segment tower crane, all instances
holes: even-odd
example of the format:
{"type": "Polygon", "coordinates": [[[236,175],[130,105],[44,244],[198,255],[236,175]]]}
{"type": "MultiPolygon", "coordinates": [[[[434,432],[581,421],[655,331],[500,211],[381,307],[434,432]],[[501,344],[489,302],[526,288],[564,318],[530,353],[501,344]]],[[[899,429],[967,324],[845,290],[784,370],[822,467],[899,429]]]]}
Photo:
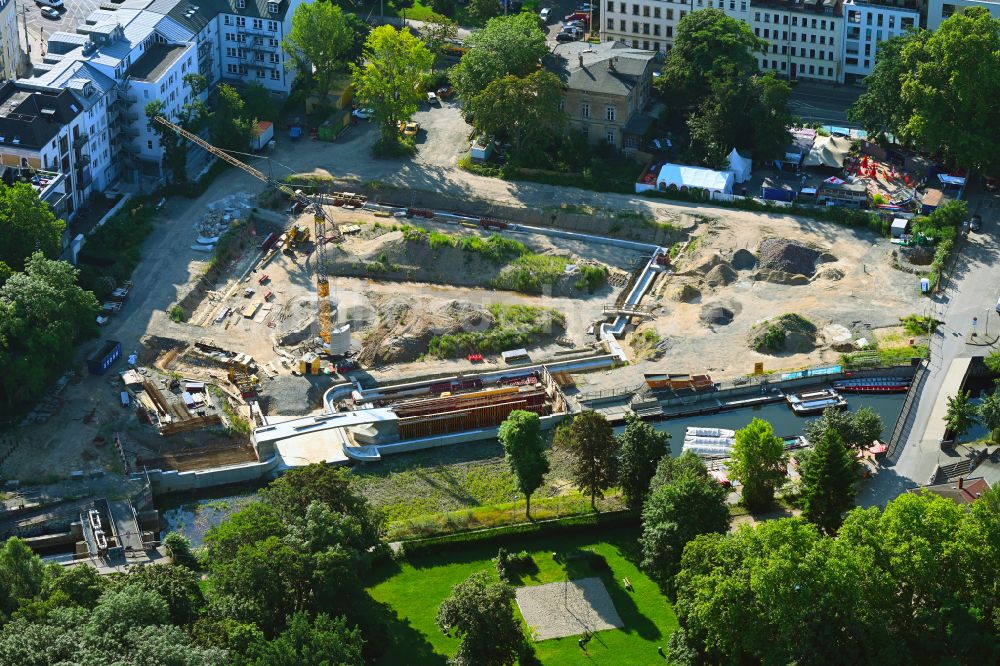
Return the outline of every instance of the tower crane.
{"type": "MultiPolygon", "coordinates": [[[[318,315],[321,338],[328,346],[331,340],[332,320],[332,308],[329,297],[329,282],[326,274],[325,243],[332,239],[335,243],[343,238],[335,224],[330,225],[331,236],[327,236],[327,216],[319,200],[302,192],[267,175],[174,123],[162,116],[158,116],[154,119],[180,136],[196,144],[211,154],[240,169],[268,185],[281,191],[293,200],[302,204],[306,210],[312,210],[314,217],[315,259],[315,269],[318,305],[318,315]]],[[[333,195],[334,205],[364,205],[366,197],[350,193],[338,193],[333,195]]]]}

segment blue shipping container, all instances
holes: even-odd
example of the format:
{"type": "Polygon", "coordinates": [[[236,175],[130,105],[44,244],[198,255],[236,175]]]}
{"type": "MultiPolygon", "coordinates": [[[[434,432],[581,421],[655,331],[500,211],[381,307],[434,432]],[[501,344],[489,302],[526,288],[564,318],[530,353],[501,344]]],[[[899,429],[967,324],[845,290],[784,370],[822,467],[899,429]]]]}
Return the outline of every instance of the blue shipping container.
{"type": "Polygon", "coordinates": [[[100,351],[87,361],[87,366],[90,373],[97,375],[103,375],[121,356],[122,350],[120,341],[108,340],[100,351]]]}

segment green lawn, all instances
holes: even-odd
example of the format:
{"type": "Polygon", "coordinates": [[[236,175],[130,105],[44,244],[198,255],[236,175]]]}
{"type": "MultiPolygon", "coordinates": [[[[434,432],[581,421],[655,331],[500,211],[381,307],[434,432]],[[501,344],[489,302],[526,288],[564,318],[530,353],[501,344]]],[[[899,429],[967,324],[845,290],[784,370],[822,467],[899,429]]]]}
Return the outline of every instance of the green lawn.
{"type": "MultiPolygon", "coordinates": [[[[597,632],[588,645],[589,662],[596,664],[622,664],[657,663],[657,646],[665,646],[670,634],[678,625],[671,605],[654,583],[637,568],[635,551],[638,533],[634,527],[559,536],[529,538],[506,546],[511,551],[526,550],[531,554],[538,570],[522,580],[521,584],[533,585],[596,576],[602,579],[625,625],[624,629],[597,632]],[[596,570],[585,558],[573,558],[572,554],[583,549],[599,554],[607,563],[609,571],[596,570]],[[633,585],[634,592],[626,591],[621,580],[627,577],[633,585]],[[563,564],[553,560],[551,552],[559,552],[563,564]]],[[[444,635],[435,626],[436,611],[453,586],[478,571],[487,570],[496,575],[493,560],[497,547],[475,546],[454,546],[454,551],[387,565],[376,571],[376,583],[368,589],[372,597],[395,612],[396,619],[389,631],[392,637],[379,664],[444,664],[457,648],[458,640],[444,635]]],[[[532,643],[538,659],[545,665],[580,664],[583,658],[575,636],[532,643]]]]}

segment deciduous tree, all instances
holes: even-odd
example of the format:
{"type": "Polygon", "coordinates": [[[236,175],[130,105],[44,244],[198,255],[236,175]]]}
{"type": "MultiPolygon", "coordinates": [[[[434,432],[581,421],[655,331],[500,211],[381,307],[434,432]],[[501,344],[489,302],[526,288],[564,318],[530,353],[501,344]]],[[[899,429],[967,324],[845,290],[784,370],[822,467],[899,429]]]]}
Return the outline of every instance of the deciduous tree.
{"type": "Polygon", "coordinates": [[[657,471],[657,466],[662,458],[669,455],[669,434],[663,431],[658,431],[649,424],[632,415],[628,420],[625,430],[619,437],[618,485],[622,490],[628,504],[633,508],[641,507],[650,489],[650,483],[657,471]]]}
{"type": "Polygon", "coordinates": [[[946,426],[956,439],[966,433],[978,420],[976,406],[970,402],[970,392],[961,390],[957,395],[948,397],[945,419],[946,426]]]}
{"type": "Polygon", "coordinates": [[[450,661],[455,666],[510,666],[514,664],[525,643],[520,624],[515,617],[512,604],[515,598],[513,588],[505,582],[492,582],[487,572],[479,572],[454,587],[451,594],[440,606],[437,617],[437,626],[448,635],[453,631],[462,639],[458,651],[450,661]]]}
{"type": "Polygon", "coordinates": [[[880,416],[869,407],[864,407],[852,412],[847,412],[831,408],[825,409],[821,417],[806,424],[804,429],[806,438],[811,442],[819,442],[830,432],[836,433],[845,445],[856,450],[863,450],[869,448],[874,440],[880,439],[883,433],[883,424],[880,416]]]}
{"type": "Polygon", "coordinates": [[[660,488],[687,476],[704,479],[709,479],[708,471],[703,461],[692,451],[683,451],[681,455],[677,457],[666,455],[659,460],[655,473],[650,483],[650,493],[660,488]]]}
{"type": "Polygon", "coordinates": [[[530,497],[541,485],[545,475],[549,469],[549,462],[545,453],[545,443],[541,433],[540,417],[535,413],[523,410],[515,410],[508,416],[499,429],[498,437],[505,451],[505,459],[515,478],[519,490],[526,496],[526,517],[530,518],[530,497]]]}
{"type": "Polygon", "coordinates": [[[853,454],[844,444],[839,433],[827,430],[815,444],[813,449],[801,464],[800,471],[802,482],[803,517],[815,524],[826,533],[835,533],[842,521],[843,514],[852,507],[855,495],[854,484],[856,480],[855,468],[856,464],[853,454]]]}
{"type": "Polygon", "coordinates": [[[994,391],[986,396],[977,408],[977,413],[979,420],[990,432],[990,436],[993,441],[997,441],[998,432],[1000,429],[1000,391],[994,391]]]}
{"type": "Polygon", "coordinates": [[[244,102],[237,90],[228,84],[223,83],[216,88],[216,107],[211,116],[210,131],[213,143],[218,147],[228,150],[245,151],[249,149],[251,135],[255,119],[247,116],[244,102]]]}
{"type": "Polygon", "coordinates": [[[457,36],[458,24],[445,16],[435,14],[429,20],[425,21],[419,31],[421,37],[428,49],[436,58],[441,56],[443,47],[447,44],[455,40],[457,36]]]}
{"type": "Polygon", "coordinates": [[[400,135],[399,126],[400,121],[407,121],[417,109],[422,98],[419,88],[420,79],[431,67],[434,58],[422,41],[406,30],[399,31],[387,24],[373,30],[366,41],[362,66],[351,64],[352,76],[360,104],[373,110],[373,120],[379,124],[381,135],[380,145],[383,150],[390,150],[398,144],[400,135]]]}
{"type": "Polygon", "coordinates": [[[40,252],[48,258],[55,258],[61,250],[61,239],[65,224],[62,220],[56,218],[48,204],[42,202],[34,188],[26,183],[16,183],[10,187],[0,183],[0,262],[8,268],[0,278],[0,286],[11,273],[23,270],[26,260],[36,252],[40,252]]]}
{"type": "Polygon", "coordinates": [[[469,0],[467,12],[470,18],[477,24],[483,24],[500,15],[501,11],[500,3],[496,0],[469,0]]]}
{"type": "Polygon", "coordinates": [[[358,628],[350,628],[344,618],[331,618],[327,615],[319,613],[313,621],[306,613],[299,612],[292,615],[288,620],[286,629],[274,639],[269,641],[259,638],[248,647],[245,659],[236,661],[243,666],[359,666],[364,663],[362,652],[364,641],[358,628]]]}
{"type": "Polygon", "coordinates": [[[731,477],[739,481],[744,504],[752,511],[757,511],[768,507],[773,501],[775,489],[785,480],[787,458],[782,440],[775,436],[772,427],[768,422],[755,418],[747,427],[736,431],[734,444],[728,469],[731,477]]]}
{"type": "Polygon", "coordinates": [[[510,143],[510,158],[515,161],[529,162],[543,152],[546,146],[566,126],[567,116],[560,108],[562,85],[557,76],[545,70],[539,70],[523,77],[509,75],[493,81],[471,101],[475,110],[473,124],[483,136],[496,138],[510,143]]]}
{"type": "Polygon", "coordinates": [[[346,56],[354,45],[355,35],[342,9],[331,2],[300,3],[293,14],[291,29],[281,45],[299,72],[315,78],[317,91],[323,96],[329,93],[335,77],[346,69],[347,61],[346,56]]]}
{"type": "Polygon", "coordinates": [[[604,416],[592,410],[586,410],[575,416],[569,426],[562,426],[557,430],[554,445],[568,451],[572,457],[571,475],[575,484],[591,498],[592,508],[596,509],[596,497],[603,497],[603,492],[612,486],[615,479],[618,446],[610,425],[604,416]]]}

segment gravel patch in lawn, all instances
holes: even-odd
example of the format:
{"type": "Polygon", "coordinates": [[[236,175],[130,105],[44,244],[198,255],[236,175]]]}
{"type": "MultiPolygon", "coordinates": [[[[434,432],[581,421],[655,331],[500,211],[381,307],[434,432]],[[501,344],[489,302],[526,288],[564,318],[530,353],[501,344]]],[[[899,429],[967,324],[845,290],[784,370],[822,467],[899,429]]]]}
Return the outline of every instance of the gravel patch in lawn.
{"type": "Polygon", "coordinates": [[[601,579],[596,577],[577,580],[516,588],[516,601],[521,613],[537,641],[624,627],[624,625],[601,579]]]}

